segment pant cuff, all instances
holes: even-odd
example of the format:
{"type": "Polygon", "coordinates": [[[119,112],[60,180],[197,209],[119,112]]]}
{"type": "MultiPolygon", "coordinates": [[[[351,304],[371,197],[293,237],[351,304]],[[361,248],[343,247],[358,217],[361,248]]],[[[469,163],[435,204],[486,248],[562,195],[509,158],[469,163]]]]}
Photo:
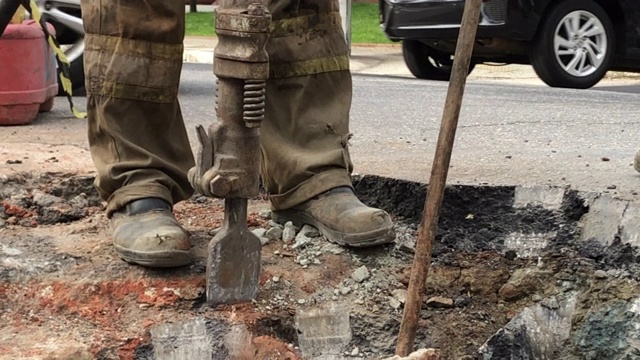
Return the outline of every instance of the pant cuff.
{"type": "Polygon", "coordinates": [[[314,197],[332,189],[346,186],[353,189],[351,178],[345,169],[335,169],[316,174],[312,177],[291,190],[283,194],[271,195],[269,197],[273,210],[285,210],[296,206],[314,197]]]}
{"type": "Polygon", "coordinates": [[[141,199],[148,198],[159,198],[164,200],[170,204],[174,204],[170,191],[162,185],[152,184],[147,184],[143,185],[127,185],[117,190],[111,195],[107,201],[107,205],[106,214],[108,218],[111,218],[112,214],[130,202],[141,199]]]}

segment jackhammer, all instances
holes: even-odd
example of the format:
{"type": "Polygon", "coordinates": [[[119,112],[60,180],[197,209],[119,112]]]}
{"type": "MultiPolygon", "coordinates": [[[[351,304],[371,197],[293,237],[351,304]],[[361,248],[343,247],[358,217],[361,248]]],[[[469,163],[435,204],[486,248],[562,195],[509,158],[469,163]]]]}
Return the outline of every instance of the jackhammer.
{"type": "Polygon", "coordinates": [[[260,125],[265,116],[265,88],[269,73],[269,61],[266,46],[270,30],[271,16],[264,5],[253,0],[222,0],[215,14],[218,43],[214,52],[214,73],[217,77],[216,109],[217,119],[209,128],[208,132],[200,125],[196,128],[199,145],[195,167],[189,171],[189,181],[196,191],[208,197],[223,198],[225,204],[223,226],[210,242],[208,248],[206,292],[207,302],[212,305],[236,303],[250,301],[256,297],[259,289],[261,242],[247,227],[247,217],[248,199],[259,195],[261,154],[260,145],[260,125]]]}

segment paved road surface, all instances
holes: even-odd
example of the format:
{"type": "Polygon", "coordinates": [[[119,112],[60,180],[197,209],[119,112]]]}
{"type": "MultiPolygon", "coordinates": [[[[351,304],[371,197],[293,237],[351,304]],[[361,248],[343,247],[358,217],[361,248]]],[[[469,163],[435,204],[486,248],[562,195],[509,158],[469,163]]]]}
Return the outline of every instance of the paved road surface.
{"type": "MultiPolygon", "coordinates": [[[[463,107],[450,176],[450,183],[479,184],[539,184],[570,185],[581,190],[608,191],[629,198],[637,198],[633,193],[640,190],[640,176],[632,168],[633,155],[640,146],[640,85],[608,86],[586,91],[554,89],[542,86],[522,85],[473,81],[469,83],[463,107]]],[[[446,92],[446,83],[419,81],[415,79],[354,76],[355,91],[352,118],[352,152],[357,172],[398,177],[420,181],[427,181],[446,92]]],[[[0,147],[3,142],[33,142],[57,144],[71,144],[87,148],[84,122],[71,119],[64,100],[59,97],[53,112],[43,116],[30,127],[0,127],[0,147]]],[[[208,124],[213,118],[214,78],[209,65],[186,64],[180,94],[184,112],[192,140],[195,124],[208,124]]],[[[84,98],[78,98],[79,105],[84,107],[84,98]]]]}

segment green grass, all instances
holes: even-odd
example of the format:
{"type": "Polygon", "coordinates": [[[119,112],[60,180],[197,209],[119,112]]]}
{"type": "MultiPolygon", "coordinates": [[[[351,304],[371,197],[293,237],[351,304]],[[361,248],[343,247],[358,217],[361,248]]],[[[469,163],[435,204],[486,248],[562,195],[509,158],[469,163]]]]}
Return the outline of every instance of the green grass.
{"type": "Polygon", "coordinates": [[[199,12],[197,13],[187,13],[186,16],[186,30],[185,28],[186,35],[193,36],[215,36],[214,27],[214,20],[213,13],[209,12],[199,12]]]}
{"type": "Polygon", "coordinates": [[[356,3],[352,5],[352,43],[392,43],[386,37],[380,28],[379,23],[379,12],[377,4],[356,3]]]}
{"type": "MultiPolygon", "coordinates": [[[[385,36],[379,27],[378,4],[368,4],[358,3],[352,5],[352,43],[391,43],[385,36]]],[[[212,13],[206,13],[186,13],[186,35],[195,36],[214,36],[214,23],[212,13]]]]}

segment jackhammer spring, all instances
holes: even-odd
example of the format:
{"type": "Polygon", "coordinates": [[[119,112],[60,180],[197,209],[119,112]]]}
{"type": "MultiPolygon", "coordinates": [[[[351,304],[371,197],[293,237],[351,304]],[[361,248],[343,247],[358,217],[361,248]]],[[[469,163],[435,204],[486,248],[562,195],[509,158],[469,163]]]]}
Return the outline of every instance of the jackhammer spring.
{"type": "Polygon", "coordinates": [[[265,94],[266,82],[262,80],[246,80],[244,87],[244,95],[243,118],[247,127],[253,128],[254,127],[259,127],[261,122],[265,117],[265,94]]]}

